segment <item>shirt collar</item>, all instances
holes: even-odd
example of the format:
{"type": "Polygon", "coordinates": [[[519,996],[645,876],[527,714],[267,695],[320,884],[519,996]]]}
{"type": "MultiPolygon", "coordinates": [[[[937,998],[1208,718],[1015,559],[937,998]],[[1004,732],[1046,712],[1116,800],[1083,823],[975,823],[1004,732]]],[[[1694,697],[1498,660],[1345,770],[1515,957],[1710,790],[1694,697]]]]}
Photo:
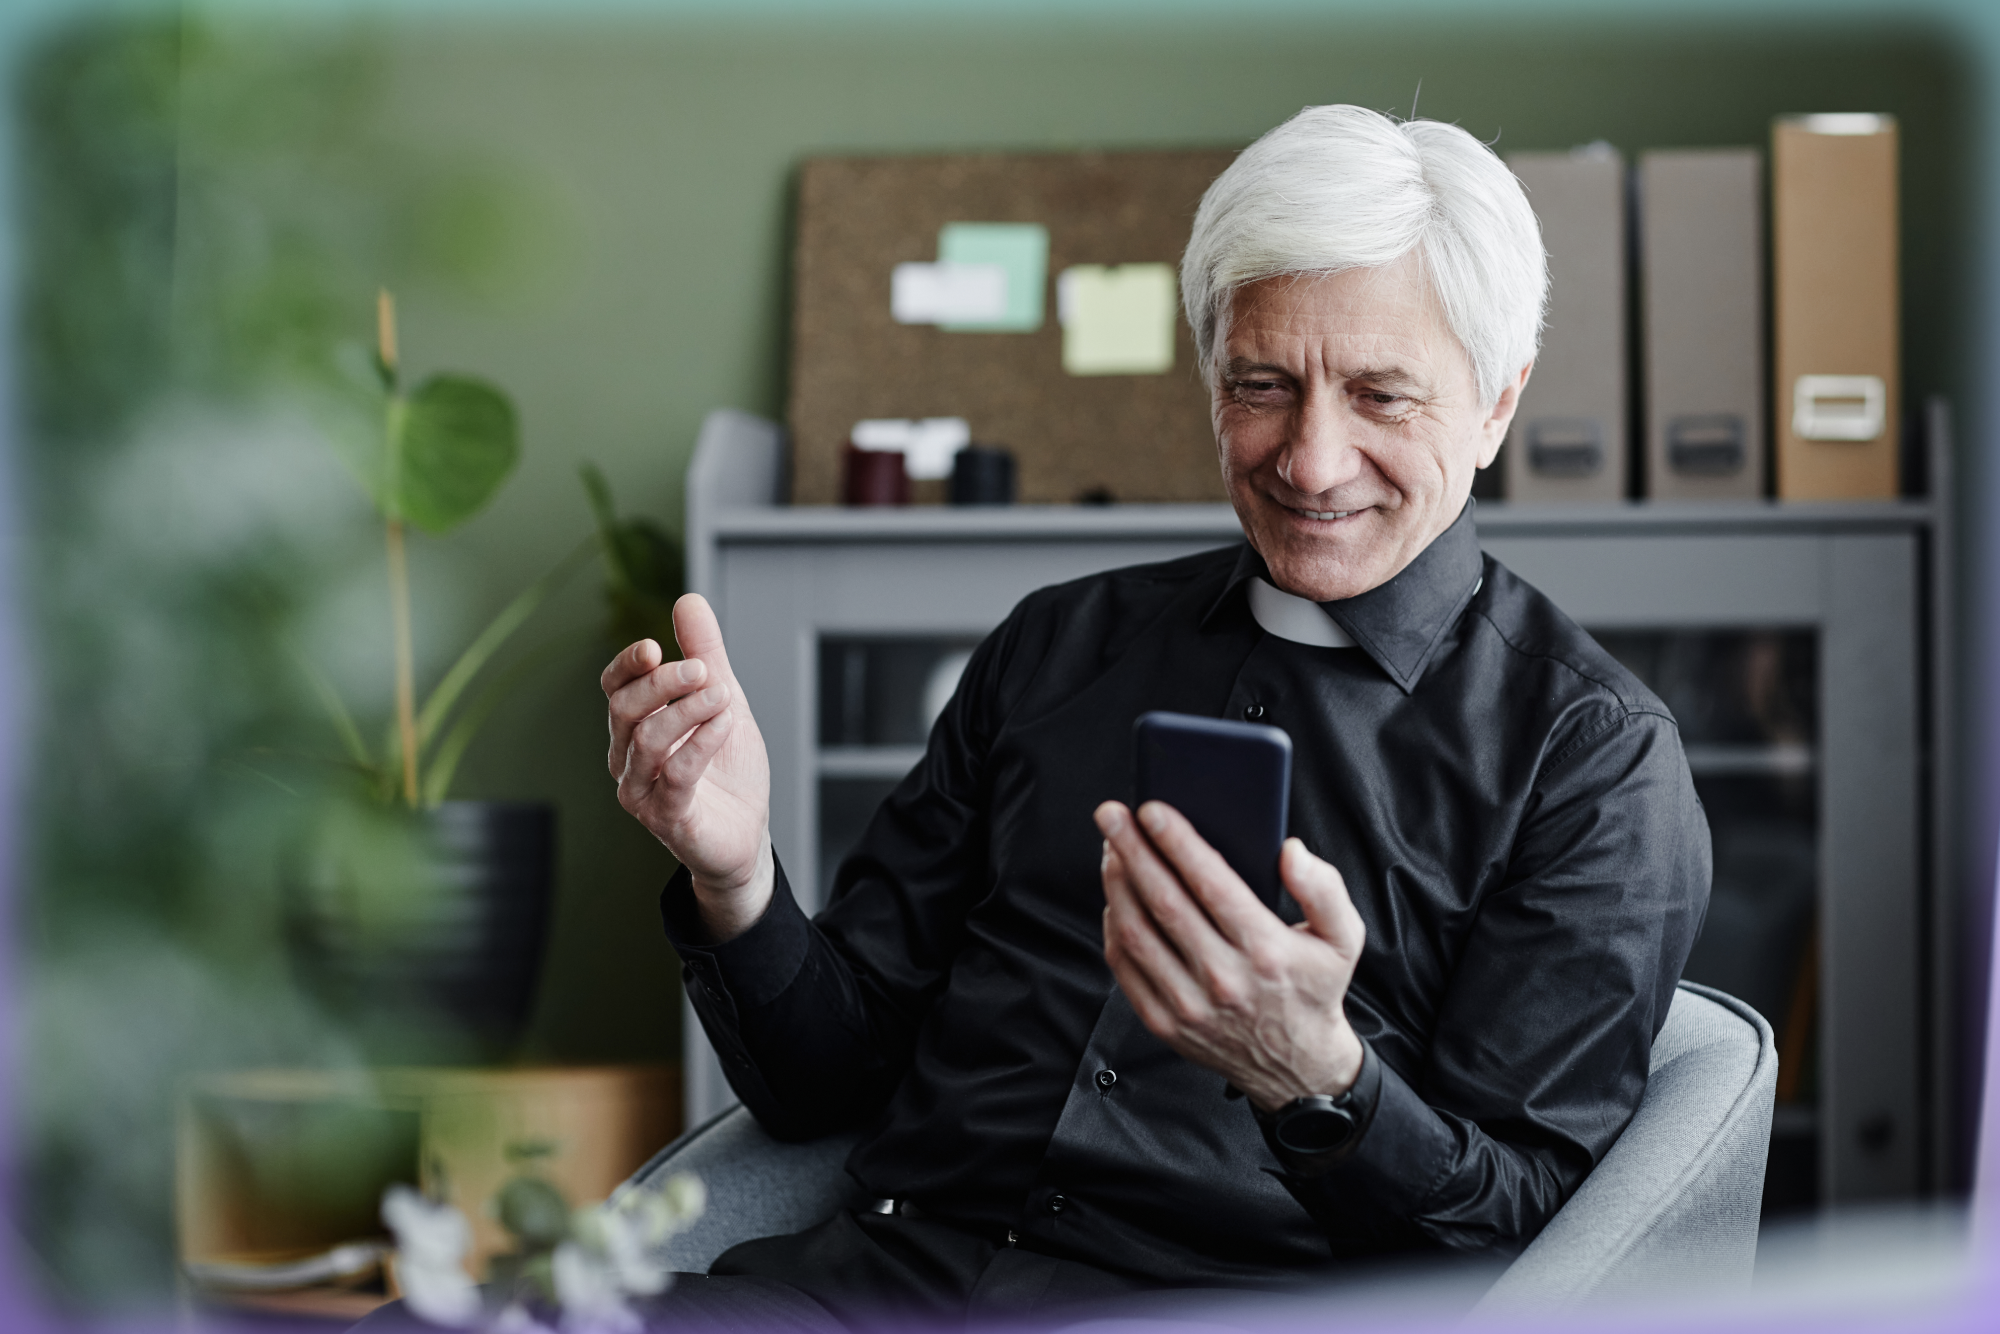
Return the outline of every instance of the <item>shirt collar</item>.
{"type": "MultiPolygon", "coordinates": [[[[1407,695],[1414,690],[1448,629],[1455,624],[1480,584],[1484,569],[1473,518],[1473,504],[1469,502],[1456,521],[1392,579],[1357,596],[1318,604],[1407,695]]],[[[1227,582],[1202,619],[1204,626],[1251,577],[1270,578],[1263,559],[1246,543],[1227,582]]]]}

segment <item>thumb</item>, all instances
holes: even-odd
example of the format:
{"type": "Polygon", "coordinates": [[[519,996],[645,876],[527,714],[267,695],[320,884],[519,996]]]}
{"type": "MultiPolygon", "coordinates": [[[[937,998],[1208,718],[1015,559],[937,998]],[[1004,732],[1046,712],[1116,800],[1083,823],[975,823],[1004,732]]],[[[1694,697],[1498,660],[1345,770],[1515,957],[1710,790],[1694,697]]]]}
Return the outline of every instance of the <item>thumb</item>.
{"type": "Polygon", "coordinates": [[[691,593],[678,598],[672,612],[676,638],[684,657],[701,661],[708,669],[711,681],[736,685],[728,659],[718,621],[709,603],[701,595],[691,593]]]}
{"type": "Polygon", "coordinates": [[[1287,889],[1300,906],[1312,931],[1350,959],[1359,958],[1367,932],[1336,866],[1312,854],[1298,838],[1288,838],[1283,847],[1280,870],[1287,889]]]}

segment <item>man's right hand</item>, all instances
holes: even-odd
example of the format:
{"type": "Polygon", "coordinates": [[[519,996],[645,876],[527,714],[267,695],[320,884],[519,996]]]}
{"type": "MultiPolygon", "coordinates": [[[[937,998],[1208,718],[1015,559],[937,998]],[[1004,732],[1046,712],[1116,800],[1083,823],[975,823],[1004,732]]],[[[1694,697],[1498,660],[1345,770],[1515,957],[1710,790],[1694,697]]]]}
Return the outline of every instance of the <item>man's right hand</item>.
{"type": "Polygon", "coordinates": [[[648,638],[626,648],[604,671],[600,680],[609,702],[609,771],[618,784],[619,801],[689,869],[702,919],[717,943],[732,939],[755,923],[769,904],[776,878],[769,834],[769,763],[761,735],[730,667],[715,615],[703,597],[691,593],[677,600],[673,613],[675,633],[685,658],[668,664],[658,643],[648,638]]]}

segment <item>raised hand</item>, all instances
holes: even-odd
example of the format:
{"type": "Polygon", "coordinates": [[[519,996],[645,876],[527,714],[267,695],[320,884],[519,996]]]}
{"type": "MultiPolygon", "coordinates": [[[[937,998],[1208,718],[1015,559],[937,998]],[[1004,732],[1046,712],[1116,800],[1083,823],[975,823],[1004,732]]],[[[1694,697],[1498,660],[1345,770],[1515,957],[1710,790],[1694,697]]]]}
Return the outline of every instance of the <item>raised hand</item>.
{"type": "Polygon", "coordinates": [[[648,638],[626,648],[605,670],[600,680],[608,701],[609,771],[618,784],[618,800],[689,869],[704,922],[718,941],[729,939],[751,926],[768,906],[775,878],[769,833],[769,766],[766,751],[748,704],[730,668],[717,620],[703,597],[689,593],[674,605],[674,627],[684,660],[666,664],[660,645],[648,638]]]}
{"type": "Polygon", "coordinates": [[[1265,1111],[1310,1093],[1338,1095],[1350,1088],[1361,1070],[1362,1049],[1343,1012],[1346,992],[1365,941],[1365,927],[1336,868],[1311,854],[1298,839],[1287,840],[1280,861],[1281,878],[1307,918],[1291,928],[1266,907],[1184,817],[1162,802],[1146,802],[1135,818],[1122,803],[1105,802],[1095,814],[1105,839],[1103,863],[1105,955],[1119,984],[1146,1027],[1187,1059],[1223,1074],[1265,1111]]]}

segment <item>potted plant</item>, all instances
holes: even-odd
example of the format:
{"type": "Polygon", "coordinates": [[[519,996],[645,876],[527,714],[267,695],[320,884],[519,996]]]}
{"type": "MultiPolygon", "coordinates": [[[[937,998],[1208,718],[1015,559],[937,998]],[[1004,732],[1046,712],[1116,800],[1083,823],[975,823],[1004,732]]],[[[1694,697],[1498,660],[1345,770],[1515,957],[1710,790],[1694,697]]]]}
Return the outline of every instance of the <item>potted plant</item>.
{"type": "Polygon", "coordinates": [[[587,542],[509,602],[419,699],[415,679],[411,595],[406,548],[409,528],[444,535],[481,511],[512,472],[520,452],[518,417],[506,394],[485,380],[445,373],[406,389],[399,371],[394,303],[385,291],[378,297],[378,335],[372,370],[372,425],[368,430],[334,433],[349,467],[367,490],[383,522],[391,620],[395,713],[378,745],[371,746],[336,690],[309,661],[304,665],[345,752],[340,765],[351,781],[326,808],[286,875],[285,931],[295,969],[309,990],[351,1027],[376,1059],[505,1058],[518,1043],[532,1004],[552,898],[556,812],[547,802],[450,801],[450,787],[466,748],[535,657],[489,672],[497,654],[590,549],[587,542]]]}

